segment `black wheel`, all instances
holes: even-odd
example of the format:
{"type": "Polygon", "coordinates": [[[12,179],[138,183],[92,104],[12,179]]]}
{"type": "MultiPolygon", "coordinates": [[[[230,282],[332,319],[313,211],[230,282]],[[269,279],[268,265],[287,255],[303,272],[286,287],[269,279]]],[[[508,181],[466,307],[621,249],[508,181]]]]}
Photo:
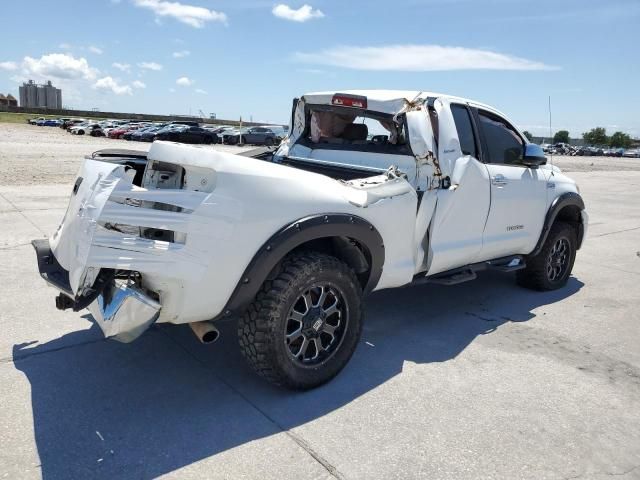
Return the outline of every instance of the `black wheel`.
{"type": "Polygon", "coordinates": [[[273,146],[274,142],[274,139],[270,137],[267,137],[265,140],[264,145],[269,147],[273,146]]]}
{"type": "Polygon", "coordinates": [[[355,350],[360,336],[362,321],[362,289],[352,269],[336,258],[329,255],[313,252],[290,255],[284,260],[276,277],[263,285],[254,302],[239,322],[238,334],[241,352],[251,367],[260,375],[274,384],[297,390],[311,389],[332,379],[347,363],[355,350]]]}
{"type": "Polygon", "coordinates": [[[203,139],[203,143],[207,145],[213,144],[212,143],[212,138],[207,136],[206,135],[203,139]]]}
{"type": "Polygon", "coordinates": [[[517,272],[517,280],[519,284],[525,287],[537,290],[553,290],[563,287],[567,282],[572,270],[576,256],[577,238],[575,229],[570,225],[564,222],[556,222],[551,228],[542,249],[538,254],[527,259],[527,267],[517,272]]]}

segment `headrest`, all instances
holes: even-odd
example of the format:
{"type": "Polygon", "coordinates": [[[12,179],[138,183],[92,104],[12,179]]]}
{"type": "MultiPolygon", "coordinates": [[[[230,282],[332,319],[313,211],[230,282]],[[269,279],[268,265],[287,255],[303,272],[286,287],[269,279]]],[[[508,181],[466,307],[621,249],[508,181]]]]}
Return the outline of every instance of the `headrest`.
{"type": "Polygon", "coordinates": [[[368,133],[368,128],[366,124],[360,123],[356,124],[353,123],[346,125],[342,136],[345,140],[356,141],[362,141],[367,139],[368,133]]]}

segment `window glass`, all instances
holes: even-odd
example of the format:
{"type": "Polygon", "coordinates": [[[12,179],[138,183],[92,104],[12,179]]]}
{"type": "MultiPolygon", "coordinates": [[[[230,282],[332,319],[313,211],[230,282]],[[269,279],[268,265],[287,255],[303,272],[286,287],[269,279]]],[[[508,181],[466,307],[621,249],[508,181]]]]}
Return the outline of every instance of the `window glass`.
{"type": "Polygon", "coordinates": [[[489,163],[498,164],[520,164],[523,157],[524,145],[523,141],[513,128],[503,120],[496,116],[487,112],[479,111],[480,124],[487,144],[488,150],[489,163]]]}
{"type": "Polygon", "coordinates": [[[473,130],[469,113],[467,108],[461,105],[452,104],[451,109],[459,138],[461,150],[464,155],[470,155],[477,159],[476,145],[473,130]]]}

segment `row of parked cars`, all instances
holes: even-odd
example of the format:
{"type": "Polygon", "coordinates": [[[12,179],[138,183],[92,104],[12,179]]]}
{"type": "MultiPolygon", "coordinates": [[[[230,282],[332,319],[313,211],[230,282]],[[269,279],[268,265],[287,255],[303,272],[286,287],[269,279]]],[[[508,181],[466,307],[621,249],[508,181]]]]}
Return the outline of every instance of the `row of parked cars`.
{"type": "Polygon", "coordinates": [[[577,156],[604,156],[617,157],[640,158],[640,149],[636,148],[628,149],[603,146],[574,146],[564,143],[558,143],[556,144],[542,144],[541,146],[546,154],[551,154],[577,156]]]}
{"type": "Polygon", "coordinates": [[[96,137],[104,137],[134,141],[152,142],[156,140],[165,140],[183,143],[200,144],[255,145],[276,146],[287,134],[286,128],[281,126],[256,126],[243,128],[227,125],[201,125],[195,121],[149,122],[122,120],[107,120],[99,121],[74,118],[47,119],[40,118],[27,120],[31,124],[42,126],[58,126],[75,135],[90,135],[96,137]]]}

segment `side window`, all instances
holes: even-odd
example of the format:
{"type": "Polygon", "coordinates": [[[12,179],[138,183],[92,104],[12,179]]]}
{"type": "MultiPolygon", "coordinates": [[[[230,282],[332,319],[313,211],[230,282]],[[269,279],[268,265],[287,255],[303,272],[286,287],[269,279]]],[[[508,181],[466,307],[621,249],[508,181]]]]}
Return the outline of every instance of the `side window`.
{"type": "Polygon", "coordinates": [[[488,162],[495,164],[508,164],[519,165],[523,157],[524,147],[524,143],[516,131],[504,120],[497,116],[481,110],[477,113],[479,113],[480,124],[486,143],[488,150],[488,162]]]}
{"type": "Polygon", "coordinates": [[[470,155],[475,158],[478,158],[477,154],[474,134],[468,109],[462,105],[451,104],[451,109],[460,143],[461,150],[464,155],[470,155]]]}

